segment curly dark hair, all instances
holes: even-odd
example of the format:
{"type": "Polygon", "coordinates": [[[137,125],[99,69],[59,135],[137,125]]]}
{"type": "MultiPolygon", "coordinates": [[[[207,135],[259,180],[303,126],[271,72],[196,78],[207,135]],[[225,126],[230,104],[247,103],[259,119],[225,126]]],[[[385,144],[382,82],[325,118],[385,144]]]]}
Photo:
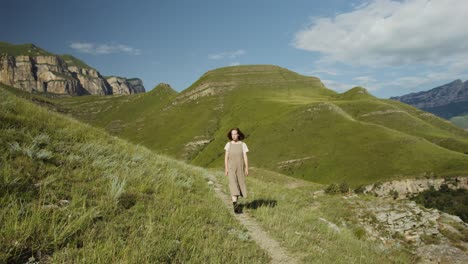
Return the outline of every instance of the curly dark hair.
{"type": "Polygon", "coordinates": [[[230,140],[234,140],[232,138],[231,132],[233,131],[231,130],[236,130],[237,131],[239,136],[238,137],[239,140],[243,140],[245,137],[245,136],[241,131],[239,128],[232,128],[232,129],[231,128],[227,134],[227,136],[230,140]]]}

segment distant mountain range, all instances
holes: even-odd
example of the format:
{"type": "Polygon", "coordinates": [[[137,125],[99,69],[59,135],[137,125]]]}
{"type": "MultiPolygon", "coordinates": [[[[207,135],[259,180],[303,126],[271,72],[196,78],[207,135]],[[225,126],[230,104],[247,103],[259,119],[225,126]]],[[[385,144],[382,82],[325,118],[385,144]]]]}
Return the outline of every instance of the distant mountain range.
{"type": "Polygon", "coordinates": [[[438,116],[449,120],[461,127],[468,128],[468,81],[464,82],[458,79],[450,83],[434,88],[430,90],[407,94],[402,96],[391,97],[390,99],[397,100],[406,103],[434,114],[438,116]]]}
{"type": "Polygon", "coordinates": [[[104,77],[95,69],[71,55],[59,55],[51,53],[32,44],[15,45],[4,42],[0,42],[0,82],[13,87],[26,91],[31,92],[35,91],[56,94],[77,96],[80,95],[94,95],[127,94],[144,93],[145,89],[141,80],[137,78],[132,78],[128,79],[123,77],[115,76],[104,77]]]}

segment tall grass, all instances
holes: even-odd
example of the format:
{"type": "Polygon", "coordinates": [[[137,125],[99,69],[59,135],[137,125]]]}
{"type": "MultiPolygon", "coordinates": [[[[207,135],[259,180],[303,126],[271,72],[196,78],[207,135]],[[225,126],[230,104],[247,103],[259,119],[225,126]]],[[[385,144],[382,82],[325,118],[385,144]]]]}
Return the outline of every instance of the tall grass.
{"type": "Polygon", "coordinates": [[[206,172],[156,154],[141,146],[132,144],[109,135],[104,131],[59,115],[18,98],[0,87],[0,262],[50,261],[56,263],[82,262],[89,263],[267,263],[270,257],[252,241],[240,238],[231,230],[242,230],[206,182],[206,172]]]}

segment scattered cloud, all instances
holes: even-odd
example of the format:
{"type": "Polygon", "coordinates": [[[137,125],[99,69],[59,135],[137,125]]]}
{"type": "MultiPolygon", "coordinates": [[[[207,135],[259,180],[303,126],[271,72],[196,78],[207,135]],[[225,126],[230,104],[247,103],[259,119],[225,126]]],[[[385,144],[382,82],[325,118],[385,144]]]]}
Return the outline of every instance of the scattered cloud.
{"type": "Polygon", "coordinates": [[[346,91],[358,85],[353,84],[350,84],[339,82],[340,81],[330,80],[325,79],[320,81],[328,88],[336,91],[341,93],[342,92],[346,91]]]}
{"type": "Polygon", "coordinates": [[[406,0],[402,1],[384,0],[372,0],[369,2],[356,6],[352,11],[329,17],[312,18],[311,24],[296,33],[292,44],[297,48],[309,51],[319,52],[322,56],[321,60],[327,62],[338,62],[355,65],[357,64],[371,66],[398,66],[411,64],[432,65],[450,65],[468,59],[468,30],[466,30],[466,13],[468,9],[468,1],[450,0],[406,0]]]}
{"type": "Polygon", "coordinates": [[[120,53],[126,53],[134,55],[139,55],[141,54],[141,50],[126,45],[120,44],[98,44],[87,42],[74,42],[70,44],[71,48],[77,51],[84,53],[99,55],[103,54],[120,53]]]}
{"type": "Polygon", "coordinates": [[[228,65],[230,66],[236,66],[240,65],[240,62],[233,62],[228,65]]]}
{"type": "Polygon", "coordinates": [[[312,75],[322,73],[327,75],[331,75],[335,76],[337,75],[336,71],[330,70],[321,69],[317,69],[315,70],[307,71],[306,74],[310,74],[312,75]]]}
{"type": "Polygon", "coordinates": [[[378,89],[379,82],[378,81],[378,80],[371,76],[357,76],[359,77],[354,77],[353,80],[360,86],[365,88],[370,91],[374,91],[378,89]]]}
{"type": "Polygon", "coordinates": [[[209,58],[215,60],[217,60],[227,58],[233,59],[244,54],[245,54],[245,50],[241,49],[234,51],[229,51],[212,54],[209,55],[209,58]]]}

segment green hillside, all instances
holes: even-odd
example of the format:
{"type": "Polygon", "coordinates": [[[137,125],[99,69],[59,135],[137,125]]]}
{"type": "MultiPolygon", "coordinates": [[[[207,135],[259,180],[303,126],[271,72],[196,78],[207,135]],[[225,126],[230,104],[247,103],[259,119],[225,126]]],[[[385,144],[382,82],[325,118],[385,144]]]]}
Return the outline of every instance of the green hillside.
{"type": "Polygon", "coordinates": [[[4,89],[0,89],[0,263],[77,263],[267,263],[270,257],[251,240],[246,240],[244,230],[228,211],[207,183],[208,172],[154,153],[144,147],[133,145],[123,140],[110,136],[104,131],[62,116],[18,98],[4,89]]]}
{"type": "Polygon", "coordinates": [[[405,104],[391,100],[375,98],[363,87],[355,87],[341,94],[326,88],[318,78],[298,74],[281,67],[270,65],[245,65],[219,68],[206,73],[192,85],[178,94],[171,90],[155,88],[151,93],[118,98],[114,97],[89,97],[58,99],[51,100],[51,107],[108,130],[133,142],[200,166],[219,168],[223,166],[223,147],[226,142],[226,132],[233,127],[239,127],[247,134],[245,140],[251,151],[249,156],[251,165],[320,183],[340,182],[345,181],[354,186],[379,181],[402,178],[455,176],[468,174],[468,136],[467,132],[433,115],[405,104]]]}
{"type": "Polygon", "coordinates": [[[82,68],[90,69],[93,67],[91,67],[81,60],[77,58],[72,55],[68,54],[64,54],[59,56],[66,62],[68,66],[76,66],[82,68]]]}
{"type": "MultiPolygon", "coordinates": [[[[206,182],[209,177],[214,177],[228,194],[227,179],[219,169],[207,170],[182,163],[112,136],[103,130],[81,123],[19,98],[4,87],[0,87],[0,263],[44,262],[66,263],[270,263],[270,258],[250,237],[246,231],[230,214],[206,182]]],[[[251,197],[242,201],[243,210],[302,263],[347,263],[351,262],[370,263],[406,263],[412,258],[405,248],[389,248],[384,251],[373,241],[367,239],[352,208],[341,196],[314,196],[323,186],[251,166],[251,173],[247,179],[251,197]],[[337,223],[347,221],[345,226],[339,225],[340,233],[335,233],[323,222],[324,218],[337,223]]],[[[37,95],[30,94],[29,99],[36,101],[37,95]]],[[[167,86],[161,89],[171,93],[167,86]]]]}
{"type": "Polygon", "coordinates": [[[8,43],[6,42],[0,42],[0,54],[7,54],[13,56],[27,55],[32,56],[40,56],[53,55],[53,54],[45,50],[38,47],[31,43],[17,45],[8,43]]]}

